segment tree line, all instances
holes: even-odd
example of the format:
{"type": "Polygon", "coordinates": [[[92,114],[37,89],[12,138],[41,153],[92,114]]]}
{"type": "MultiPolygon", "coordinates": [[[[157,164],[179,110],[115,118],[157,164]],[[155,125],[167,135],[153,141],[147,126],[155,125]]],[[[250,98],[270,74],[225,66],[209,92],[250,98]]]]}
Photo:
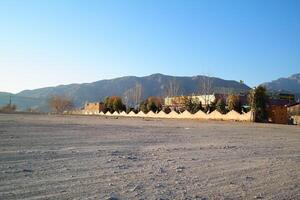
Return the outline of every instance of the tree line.
{"type": "Polygon", "coordinates": [[[17,108],[18,107],[14,104],[8,103],[10,104],[6,104],[5,106],[0,107],[0,112],[4,113],[8,113],[15,112],[17,108]]]}
{"type": "MultiPolygon", "coordinates": [[[[179,108],[171,108],[167,106],[163,106],[163,97],[149,97],[139,103],[138,100],[141,96],[140,92],[141,90],[139,86],[136,91],[140,91],[138,95],[133,95],[136,102],[139,106],[129,106],[124,103],[121,97],[115,96],[106,97],[102,103],[101,101],[101,111],[105,113],[108,112],[112,113],[117,112],[119,113],[124,111],[128,113],[132,111],[136,113],[140,111],[147,113],[151,111],[155,113],[162,111],[168,114],[170,112],[174,109],[174,111],[179,113],[186,110],[193,114],[201,110],[206,113],[210,113],[216,110],[223,114],[225,114],[230,111],[233,110],[239,113],[247,112],[252,109],[255,117],[255,121],[263,122],[267,120],[267,116],[266,107],[267,99],[266,90],[263,86],[259,86],[251,90],[247,96],[248,102],[248,107],[243,107],[240,99],[238,95],[231,94],[224,98],[219,98],[214,101],[207,104],[203,106],[200,100],[189,97],[184,97],[183,106],[179,108]]],[[[66,97],[60,96],[54,96],[49,99],[48,104],[51,111],[55,113],[61,113],[74,109],[74,105],[71,99],[66,97]]],[[[174,88],[174,84],[172,87],[174,88]]]]}

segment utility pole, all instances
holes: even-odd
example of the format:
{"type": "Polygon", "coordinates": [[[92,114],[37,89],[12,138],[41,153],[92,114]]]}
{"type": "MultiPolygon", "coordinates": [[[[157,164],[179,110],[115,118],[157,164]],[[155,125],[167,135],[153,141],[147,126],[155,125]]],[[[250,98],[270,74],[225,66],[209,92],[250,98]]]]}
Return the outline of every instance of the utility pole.
{"type": "Polygon", "coordinates": [[[10,94],[9,105],[11,108],[12,100],[11,95],[10,94]]]}

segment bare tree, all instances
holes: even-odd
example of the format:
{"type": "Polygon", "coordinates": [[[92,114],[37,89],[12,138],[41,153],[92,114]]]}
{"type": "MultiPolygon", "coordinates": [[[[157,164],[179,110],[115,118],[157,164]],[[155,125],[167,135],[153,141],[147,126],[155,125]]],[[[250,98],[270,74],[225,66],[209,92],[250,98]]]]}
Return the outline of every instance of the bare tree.
{"type": "Polygon", "coordinates": [[[129,107],[129,90],[128,90],[124,92],[122,96],[122,100],[126,106],[127,107],[129,107]]]}
{"type": "Polygon", "coordinates": [[[210,103],[210,96],[212,93],[212,78],[208,76],[202,76],[199,82],[199,86],[200,94],[203,96],[204,100],[204,104],[207,105],[210,103]]]}
{"type": "Polygon", "coordinates": [[[72,100],[70,98],[62,96],[53,96],[49,98],[48,103],[49,108],[52,112],[57,113],[63,113],[64,111],[68,111],[72,109],[74,106],[72,100]]]}
{"type": "Polygon", "coordinates": [[[180,86],[177,80],[175,79],[172,80],[171,79],[166,87],[165,88],[165,92],[164,90],[165,96],[170,97],[178,96],[180,90],[180,86]]]}
{"type": "Polygon", "coordinates": [[[142,94],[142,85],[140,84],[136,84],[135,88],[134,89],[134,96],[133,94],[134,98],[134,106],[139,106],[137,105],[141,102],[142,94]]]}
{"type": "Polygon", "coordinates": [[[142,95],[142,85],[138,83],[136,83],[136,85],[132,88],[128,89],[130,90],[125,91],[123,95],[124,103],[128,106],[130,105],[134,107],[137,107],[141,101],[142,95]]]}

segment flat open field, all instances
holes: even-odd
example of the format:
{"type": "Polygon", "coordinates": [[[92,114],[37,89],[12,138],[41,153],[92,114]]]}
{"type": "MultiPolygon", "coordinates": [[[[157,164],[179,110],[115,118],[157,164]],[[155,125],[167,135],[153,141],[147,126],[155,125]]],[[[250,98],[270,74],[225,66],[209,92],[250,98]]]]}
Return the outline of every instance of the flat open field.
{"type": "Polygon", "coordinates": [[[0,117],[0,199],[152,199],[281,199],[300,199],[300,128],[295,126],[247,123],[182,120],[164,120],[121,118],[108,118],[92,116],[7,115],[3,114],[0,117]]]}

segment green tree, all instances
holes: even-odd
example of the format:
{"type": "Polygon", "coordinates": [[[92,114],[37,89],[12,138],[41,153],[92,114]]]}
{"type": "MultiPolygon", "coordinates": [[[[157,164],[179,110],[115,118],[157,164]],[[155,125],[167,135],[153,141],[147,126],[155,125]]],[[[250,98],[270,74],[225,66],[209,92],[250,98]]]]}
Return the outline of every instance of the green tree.
{"type": "Polygon", "coordinates": [[[191,112],[192,108],[193,110],[193,105],[192,98],[190,97],[184,97],[184,104],[185,110],[186,110],[190,112],[191,112]]]}
{"type": "Polygon", "coordinates": [[[148,98],[142,102],[141,102],[140,106],[140,110],[141,110],[145,113],[150,112],[148,111],[153,111],[154,113],[157,112],[161,111],[162,109],[161,99],[158,97],[150,97],[148,98]]]}
{"type": "Polygon", "coordinates": [[[199,111],[200,110],[202,110],[202,105],[201,101],[195,100],[191,97],[185,97],[184,102],[184,106],[186,110],[193,114],[199,111]]]}
{"type": "Polygon", "coordinates": [[[215,109],[216,111],[216,107],[217,101],[216,98],[214,101],[209,104],[206,105],[204,109],[205,114],[206,113],[210,113],[214,111],[215,109]]]}
{"type": "Polygon", "coordinates": [[[112,112],[112,106],[110,102],[110,97],[105,97],[104,102],[104,106],[103,111],[104,113],[108,112],[112,112]]]}
{"type": "Polygon", "coordinates": [[[167,114],[168,114],[172,111],[170,107],[166,106],[168,107],[166,107],[162,110],[167,114]]]}
{"type": "Polygon", "coordinates": [[[149,111],[147,107],[147,104],[144,100],[140,105],[139,109],[143,112],[146,113],[150,112],[149,111]]]}
{"type": "Polygon", "coordinates": [[[113,110],[118,112],[122,112],[124,110],[124,106],[122,102],[121,98],[115,98],[113,101],[113,110]]]}
{"type": "Polygon", "coordinates": [[[111,97],[106,97],[104,100],[104,107],[103,111],[105,112],[109,112],[108,111],[112,113],[115,112],[115,111],[120,113],[121,112],[126,110],[126,106],[123,103],[121,98],[117,96],[109,96],[111,97]]]}
{"type": "Polygon", "coordinates": [[[147,110],[150,111],[154,111],[152,112],[156,113],[158,109],[154,101],[149,101],[147,104],[147,110]]]}
{"type": "Polygon", "coordinates": [[[225,114],[227,112],[226,108],[226,104],[223,98],[221,98],[217,100],[216,106],[216,110],[223,114],[225,114]]]}
{"type": "Polygon", "coordinates": [[[240,113],[241,111],[241,106],[240,101],[238,96],[236,95],[231,94],[231,95],[228,96],[226,100],[227,106],[227,107],[229,111],[234,110],[240,113]]]}
{"type": "Polygon", "coordinates": [[[254,113],[254,120],[257,122],[263,122],[267,121],[267,116],[266,105],[267,101],[266,88],[262,86],[259,86],[250,91],[250,92],[248,96],[248,101],[250,106],[254,113]]]}

